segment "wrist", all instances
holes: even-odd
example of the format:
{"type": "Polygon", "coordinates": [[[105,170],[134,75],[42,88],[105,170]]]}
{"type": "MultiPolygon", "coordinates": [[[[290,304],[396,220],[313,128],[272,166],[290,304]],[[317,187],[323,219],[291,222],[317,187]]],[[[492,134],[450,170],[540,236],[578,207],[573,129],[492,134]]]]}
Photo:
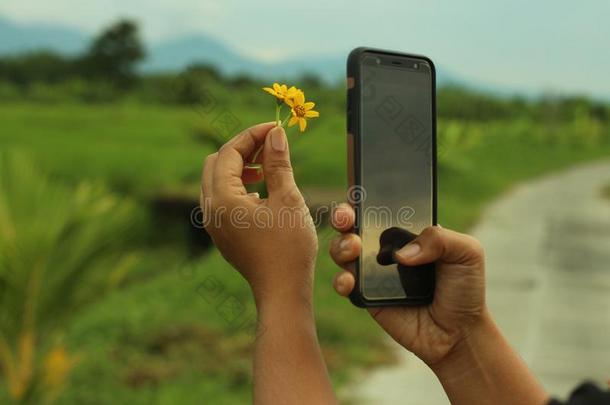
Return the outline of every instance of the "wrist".
{"type": "Polygon", "coordinates": [[[311,287],[303,287],[302,289],[294,288],[265,289],[253,290],[256,307],[259,313],[265,312],[292,311],[313,310],[311,287]]]}
{"type": "Polygon", "coordinates": [[[429,366],[441,381],[447,378],[463,377],[465,374],[470,373],[480,365],[478,358],[482,351],[488,350],[493,343],[503,339],[502,335],[496,326],[489,312],[485,310],[479,319],[468,328],[456,342],[443,358],[436,363],[429,366]]]}
{"type": "Polygon", "coordinates": [[[470,329],[470,333],[464,336],[442,360],[431,367],[441,383],[451,402],[457,404],[469,404],[473,403],[499,405],[509,404],[540,405],[548,402],[548,395],[520,357],[509,345],[494,322],[489,313],[485,310],[485,315],[470,329]]]}
{"type": "Polygon", "coordinates": [[[284,291],[265,294],[255,295],[255,299],[257,311],[257,329],[259,334],[267,333],[284,335],[287,334],[296,334],[304,337],[309,335],[312,339],[315,335],[315,318],[312,303],[312,298],[306,294],[284,290],[284,291]]]}
{"type": "Polygon", "coordinates": [[[271,280],[265,283],[251,284],[252,291],[257,309],[259,314],[273,312],[295,312],[300,313],[305,311],[308,312],[313,312],[313,280],[308,279],[295,281],[296,280],[287,280],[285,276],[283,279],[271,280]]]}

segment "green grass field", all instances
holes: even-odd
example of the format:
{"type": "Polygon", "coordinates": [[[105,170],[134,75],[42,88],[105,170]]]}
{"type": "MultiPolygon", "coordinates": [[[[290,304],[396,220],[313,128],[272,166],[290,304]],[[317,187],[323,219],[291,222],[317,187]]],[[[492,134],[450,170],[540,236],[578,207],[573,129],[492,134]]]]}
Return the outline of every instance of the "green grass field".
{"type": "MultiPolygon", "coordinates": [[[[201,162],[213,146],[198,139],[195,130],[219,134],[217,114],[228,111],[236,117],[240,128],[273,119],[273,103],[263,94],[252,91],[234,96],[218,96],[218,111],[203,113],[198,108],[139,104],[126,102],[114,105],[30,104],[0,105],[0,150],[19,150],[30,156],[45,175],[70,186],[83,181],[106,183],[114,193],[135,202],[144,214],[138,222],[138,237],[125,251],[137,250],[140,260],[121,286],[73,313],[64,337],[68,350],[79,358],[68,385],[60,397],[60,403],[198,404],[203,403],[228,404],[247,402],[250,394],[250,356],[254,310],[247,286],[216,251],[193,256],[185,246],[188,212],[170,229],[157,229],[154,217],[164,214],[152,203],[161,196],[178,196],[196,206],[201,162]],[[229,315],[223,305],[228,299],[238,303],[244,311],[238,316],[229,315]]],[[[465,232],[477,219],[485,205],[518,182],[583,161],[610,156],[610,126],[592,118],[551,125],[519,116],[510,119],[486,121],[439,120],[439,223],[465,232]]],[[[316,276],[315,301],[319,334],[335,385],[342,386],[353,371],[393,361],[379,331],[365,311],[359,310],[334,294],[331,283],[335,269],[327,255],[327,246],[333,232],[327,227],[319,229],[320,251],[316,276]]],[[[320,91],[316,98],[321,116],[303,136],[294,130],[289,133],[297,181],[307,194],[323,190],[340,195],[345,188],[345,128],[340,91],[320,91]]]]}

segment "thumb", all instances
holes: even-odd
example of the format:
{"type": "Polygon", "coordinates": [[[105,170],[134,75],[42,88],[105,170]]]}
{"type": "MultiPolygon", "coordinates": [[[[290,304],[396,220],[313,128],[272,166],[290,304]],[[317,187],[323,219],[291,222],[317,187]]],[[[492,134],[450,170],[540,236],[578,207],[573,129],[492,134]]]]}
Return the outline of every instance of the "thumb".
{"type": "Polygon", "coordinates": [[[480,242],[471,236],[435,226],[432,226],[425,229],[413,242],[409,243],[395,253],[396,260],[400,263],[407,265],[419,265],[434,262],[440,260],[445,263],[458,264],[466,266],[481,264],[484,262],[484,253],[480,242]]]}
{"type": "Polygon", "coordinates": [[[267,190],[270,198],[275,198],[290,192],[297,188],[294,180],[286,134],[282,127],[278,126],[270,130],[265,140],[264,150],[262,164],[264,176],[266,180],[267,190]]]}

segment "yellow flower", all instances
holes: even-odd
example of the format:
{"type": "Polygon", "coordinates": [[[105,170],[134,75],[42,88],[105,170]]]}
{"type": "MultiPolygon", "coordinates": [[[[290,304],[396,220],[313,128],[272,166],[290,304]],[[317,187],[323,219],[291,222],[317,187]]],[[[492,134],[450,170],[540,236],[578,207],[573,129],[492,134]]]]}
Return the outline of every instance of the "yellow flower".
{"type": "Polygon", "coordinates": [[[298,122],[300,131],[303,132],[307,126],[307,122],[306,118],[312,118],[319,117],[319,112],[312,110],[316,103],[310,102],[305,102],[305,97],[302,91],[298,90],[292,98],[286,98],[285,102],[291,107],[292,116],[288,123],[289,128],[298,122]]]}
{"type": "Polygon", "coordinates": [[[296,88],[292,85],[291,89],[295,88],[286,95],[284,102],[285,100],[286,104],[291,105],[290,102],[293,102],[295,98],[300,97],[304,98],[304,92],[300,89],[296,88]]]}
{"type": "Polygon", "coordinates": [[[289,88],[284,84],[281,85],[277,83],[274,83],[272,88],[268,87],[264,87],[263,90],[277,98],[279,104],[287,99],[294,96],[294,95],[298,90],[293,86],[289,88]]]}

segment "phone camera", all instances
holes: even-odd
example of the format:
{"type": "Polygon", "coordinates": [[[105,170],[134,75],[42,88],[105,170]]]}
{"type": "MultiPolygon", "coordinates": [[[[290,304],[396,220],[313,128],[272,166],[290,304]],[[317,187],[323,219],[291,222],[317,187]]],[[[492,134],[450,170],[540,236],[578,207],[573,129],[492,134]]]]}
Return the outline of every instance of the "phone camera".
{"type": "Polygon", "coordinates": [[[419,66],[418,63],[414,63],[413,66],[414,69],[418,69],[419,66]]]}
{"type": "Polygon", "coordinates": [[[375,60],[377,65],[380,65],[381,61],[380,58],[376,58],[375,60]]]}

